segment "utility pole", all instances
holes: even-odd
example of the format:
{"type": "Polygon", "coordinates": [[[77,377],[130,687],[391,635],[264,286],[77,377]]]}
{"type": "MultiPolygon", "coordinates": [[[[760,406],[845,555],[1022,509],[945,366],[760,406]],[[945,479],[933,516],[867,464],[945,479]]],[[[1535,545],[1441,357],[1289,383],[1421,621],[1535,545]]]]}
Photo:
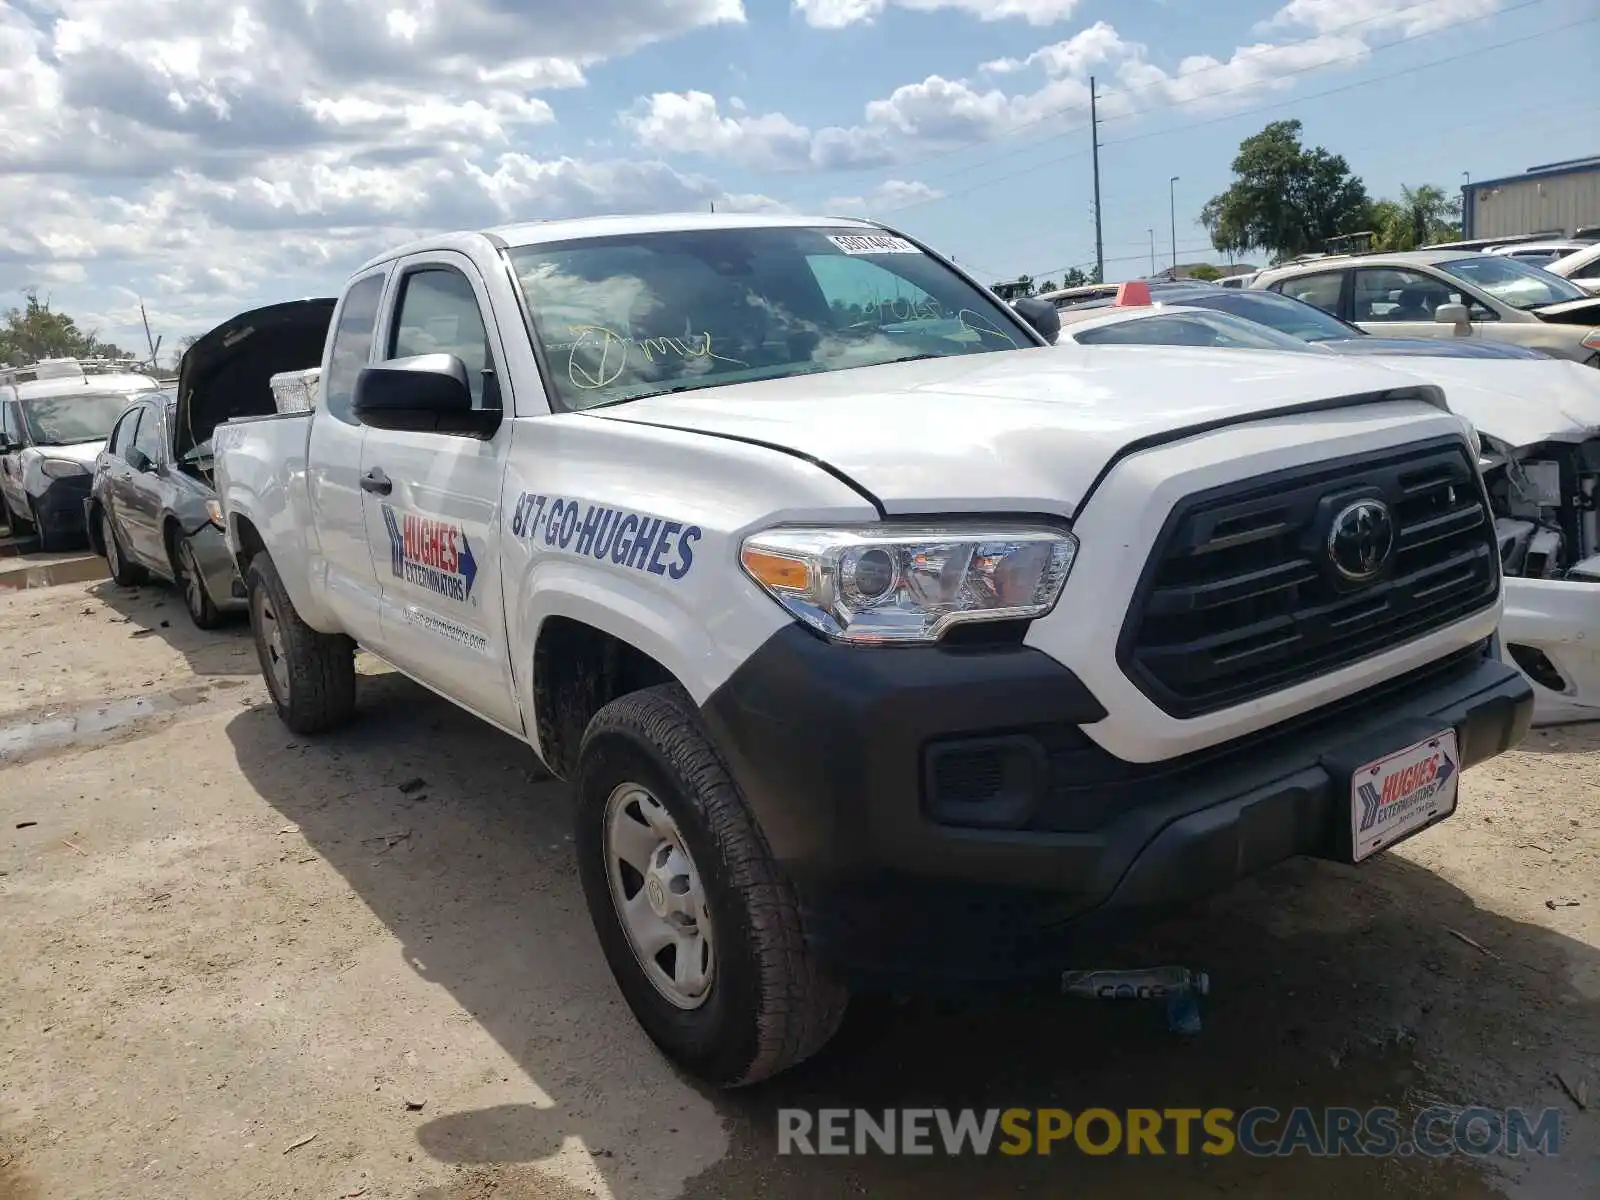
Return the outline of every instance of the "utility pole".
{"type": "Polygon", "coordinates": [[[141,316],[147,340],[147,345],[149,349],[149,362],[152,369],[154,369],[158,345],[152,338],[147,315],[141,298],[140,303],[141,316]]]}
{"type": "Polygon", "coordinates": [[[1100,179],[1098,155],[1099,150],[1096,87],[1095,77],[1091,76],[1090,80],[1091,118],[1091,134],[1093,158],[1093,179],[1096,258],[1096,283],[1104,283],[1104,268],[1100,179]]]}
{"type": "Polygon", "coordinates": [[[1150,273],[1153,278],[1156,272],[1155,243],[1153,228],[1147,229],[1150,239],[1150,273]]]}
{"type": "Polygon", "coordinates": [[[1176,277],[1177,256],[1175,226],[1175,184],[1180,177],[1173,176],[1169,182],[1169,210],[1171,225],[1172,247],[1172,264],[1175,281],[1176,277]]]}

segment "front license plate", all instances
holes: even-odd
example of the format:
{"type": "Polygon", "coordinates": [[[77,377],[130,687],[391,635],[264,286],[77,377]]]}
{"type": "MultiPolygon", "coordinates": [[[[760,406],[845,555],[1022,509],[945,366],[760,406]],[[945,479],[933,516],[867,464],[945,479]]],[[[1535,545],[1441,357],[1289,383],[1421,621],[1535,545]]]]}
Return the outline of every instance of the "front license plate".
{"type": "Polygon", "coordinates": [[[1455,730],[1449,730],[1357,769],[1351,781],[1352,861],[1360,861],[1388,847],[1419,828],[1452,813],[1456,807],[1460,769],[1455,730]]]}

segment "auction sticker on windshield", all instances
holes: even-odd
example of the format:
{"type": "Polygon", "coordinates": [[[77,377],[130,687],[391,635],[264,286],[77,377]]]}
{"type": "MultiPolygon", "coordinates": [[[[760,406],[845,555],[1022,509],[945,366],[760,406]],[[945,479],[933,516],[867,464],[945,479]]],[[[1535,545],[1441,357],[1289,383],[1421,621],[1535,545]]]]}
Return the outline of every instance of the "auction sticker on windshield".
{"type": "Polygon", "coordinates": [[[1460,770],[1455,731],[1451,729],[1358,769],[1352,779],[1351,805],[1352,823],[1352,859],[1357,862],[1389,846],[1419,828],[1451,814],[1456,808],[1460,770]]]}
{"type": "Polygon", "coordinates": [[[829,235],[827,239],[847,255],[898,253],[920,254],[920,249],[906,239],[889,235],[829,235]]]}

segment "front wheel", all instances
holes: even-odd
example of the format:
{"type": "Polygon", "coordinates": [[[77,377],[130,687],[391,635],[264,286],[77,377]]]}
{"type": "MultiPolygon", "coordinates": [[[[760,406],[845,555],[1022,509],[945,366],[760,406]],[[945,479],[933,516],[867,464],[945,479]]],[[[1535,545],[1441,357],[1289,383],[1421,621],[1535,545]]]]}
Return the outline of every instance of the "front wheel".
{"type": "Polygon", "coordinates": [[[129,561],[121,545],[114,523],[108,510],[101,508],[98,515],[101,536],[111,578],[118,585],[128,587],[136,586],[144,580],[145,574],[142,569],[129,561]]]}
{"type": "Polygon", "coordinates": [[[64,539],[54,530],[49,527],[39,516],[36,508],[32,507],[30,502],[30,521],[41,553],[52,553],[61,550],[64,539]]]}
{"type": "Polygon", "coordinates": [[[703,728],[693,703],[677,685],[661,685],[623,696],[602,708],[589,723],[579,754],[576,844],[586,901],[606,958],[627,1003],[651,1040],[684,1069],[719,1086],[745,1085],[773,1076],[814,1054],[835,1034],[844,1014],[848,993],[825,975],[805,943],[796,899],[703,728]]]}
{"type": "Polygon", "coordinates": [[[322,633],[305,624],[296,611],[271,560],[260,553],[251,561],[246,577],[251,623],[263,675],[280,720],[295,733],[306,735],[328,731],[347,723],[354,714],[356,690],[353,641],[344,635],[322,633]]]}
{"type": "Polygon", "coordinates": [[[222,624],[222,614],[210,597],[191,539],[177,533],[176,555],[177,582],[182,591],[186,607],[195,625],[202,630],[214,630],[222,624]]]}

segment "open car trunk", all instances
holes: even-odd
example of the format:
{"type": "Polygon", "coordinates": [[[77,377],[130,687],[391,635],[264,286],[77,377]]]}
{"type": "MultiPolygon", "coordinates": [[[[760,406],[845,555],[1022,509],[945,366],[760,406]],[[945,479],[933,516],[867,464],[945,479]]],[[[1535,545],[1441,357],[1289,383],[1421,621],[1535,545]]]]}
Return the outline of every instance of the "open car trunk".
{"type": "Polygon", "coordinates": [[[210,440],[217,425],[235,417],[267,415],[277,410],[270,381],[273,374],[319,366],[336,299],[325,297],[284,302],[240,313],[205,334],[186,351],[180,363],[174,452],[176,461],[188,472],[210,480],[210,440]]]}

